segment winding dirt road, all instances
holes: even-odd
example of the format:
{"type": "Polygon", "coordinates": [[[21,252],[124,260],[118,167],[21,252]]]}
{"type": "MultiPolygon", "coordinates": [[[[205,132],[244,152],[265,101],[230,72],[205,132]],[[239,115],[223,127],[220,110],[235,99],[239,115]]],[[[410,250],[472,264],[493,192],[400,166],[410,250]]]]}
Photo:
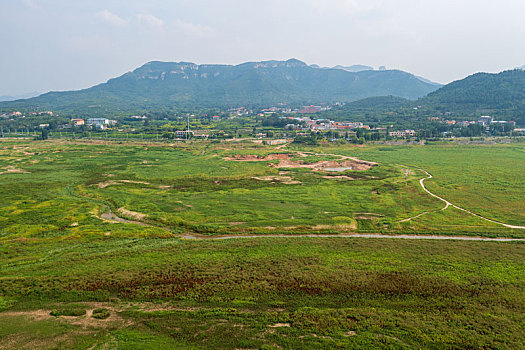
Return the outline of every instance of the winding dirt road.
{"type": "MultiPolygon", "coordinates": [[[[439,196],[433,193],[427,189],[424,183],[425,180],[433,178],[433,177],[430,173],[423,169],[418,169],[425,173],[428,176],[419,180],[420,184],[423,190],[430,195],[444,202],[445,206],[441,210],[445,210],[450,207],[460,210],[469,214],[477,217],[489,222],[504,226],[505,227],[515,229],[525,229],[525,226],[512,225],[501,222],[487,218],[463,208],[458,206],[439,196]]],[[[341,155],[333,154],[314,153],[314,155],[319,156],[336,156],[342,159],[349,159],[353,160],[360,161],[358,158],[341,155]]],[[[412,217],[399,221],[402,222],[407,222],[432,212],[424,212],[412,217]]],[[[289,144],[285,144],[281,149],[289,144]]],[[[299,151],[292,151],[297,153],[299,151]]]]}
{"type": "MultiPolygon", "coordinates": [[[[504,223],[487,218],[480,215],[458,206],[437,195],[433,193],[427,189],[424,183],[425,180],[433,178],[433,176],[428,172],[422,169],[418,169],[426,173],[427,177],[420,179],[420,184],[423,190],[430,195],[444,202],[446,206],[440,210],[444,210],[450,207],[457,209],[477,217],[489,222],[501,225],[508,228],[517,229],[525,229],[525,226],[520,226],[512,225],[504,223]]],[[[415,218],[427,213],[423,213],[413,218],[415,218]]],[[[409,221],[406,218],[405,221],[409,221]]]]}

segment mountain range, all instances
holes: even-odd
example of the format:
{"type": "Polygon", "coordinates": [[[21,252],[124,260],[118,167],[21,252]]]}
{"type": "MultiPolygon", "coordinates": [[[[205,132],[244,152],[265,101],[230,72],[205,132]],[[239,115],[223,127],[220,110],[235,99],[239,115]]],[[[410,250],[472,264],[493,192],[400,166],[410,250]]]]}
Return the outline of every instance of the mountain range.
{"type": "Polygon", "coordinates": [[[77,91],[51,92],[32,98],[8,102],[0,102],[0,110],[25,109],[50,110],[78,115],[114,114],[156,110],[210,108],[241,106],[264,107],[281,103],[296,105],[341,102],[347,102],[347,115],[352,115],[356,112],[369,115],[423,106],[426,113],[438,115],[448,113],[457,117],[473,117],[488,113],[502,119],[513,120],[525,126],[525,70],[520,68],[496,74],[478,73],[443,86],[400,70],[374,70],[367,66],[358,66],[325,68],[309,65],[295,59],[284,61],[251,62],[238,65],[198,65],[193,63],[151,62],[121,76],[87,89],[77,91]]]}
{"type": "Polygon", "coordinates": [[[201,107],[249,106],[266,106],[282,103],[296,105],[355,101],[367,97],[391,95],[411,99],[416,99],[436,90],[440,85],[423,80],[409,73],[397,70],[370,70],[363,66],[350,68],[357,71],[349,71],[349,67],[325,69],[313,67],[295,59],[284,61],[249,62],[238,65],[201,65],[185,62],[150,62],[133,71],[99,85],[80,91],[50,92],[31,99],[0,103],[0,107],[9,108],[37,108],[76,113],[97,110],[112,112],[173,106],[182,108],[201,107]]]}

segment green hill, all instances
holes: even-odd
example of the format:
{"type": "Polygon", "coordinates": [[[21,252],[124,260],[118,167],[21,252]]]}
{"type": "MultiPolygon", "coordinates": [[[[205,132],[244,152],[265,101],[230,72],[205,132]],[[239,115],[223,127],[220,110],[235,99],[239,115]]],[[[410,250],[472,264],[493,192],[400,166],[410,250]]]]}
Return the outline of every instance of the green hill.
{"type": "Polygon", "coordinates": [[[442,113],[450,112],[456,115],[477,116],[481,114],[489,114],[500,119],[515,120],[518,124],[525,125],[525,71],[521,70],[510,70],[497,74],[479,73],[449,84],[419,100],[418,103],[426,108],[442,113]]]}
{"type": "Polygon", "coordinates": [[[458,81],[453,82],[415,101],[393,96],[377,97],[372,97],[348,103],[341,107],[324,113],[323,117],[341,120],[356,120],[369,122],[390,121],[398,123],[404,121],[413,123],[416,119],[425,120],[431,116],[440,116],[452,119],[476,119],[483,114],[487,114],[501,120],[514,120],[518,125],[525,126],[525,70],[510,70],[498,74],[478,73],[458,81]]]}

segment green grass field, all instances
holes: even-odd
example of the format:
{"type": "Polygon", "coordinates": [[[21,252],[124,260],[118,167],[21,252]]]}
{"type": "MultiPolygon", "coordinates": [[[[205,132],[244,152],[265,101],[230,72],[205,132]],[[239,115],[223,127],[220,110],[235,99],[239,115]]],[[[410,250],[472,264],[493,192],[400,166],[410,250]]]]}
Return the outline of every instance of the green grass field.
{"type": "Polygon", "coordinates": [[[523,144],[496,146],[457,146],[451,145],[419,146],[317,147],[306,157],[299,157],[293,148],[280,150],[251,143],[134,144],[104,143],[96,144],[65,142],[3,142],[0,152],[0,183],[4,197],[0,207],[1,237],[34,237],[102,235],[110,231],[112,235],[127,236],[131,234],[161,236],[185,232],[209,234],[345,232],[460,234],[525,237],[524,230],[509,229],[452,208],[442,211],[444,204],[423,191],[418,180],[425,176],[421,169],[431,172],[435,178],[426,182],[429,189],[458,205],[488,218],[514,225],[525,225],[524,197],[525,149],[523,144]],[[310,169],[268,167],[277,160],[244,162],[225,160],[228,156],[245,155],[264,156],[273,153],[288,153],[292,159],[307,163],[338,158],[325,153],[360,157],[380,164],[368,170],[345,171],[342,178],[310,169]],[[99,216],[110,211],[126,219],[142,221],[154,227],[103,222],[99,216]],[[428,213],[408,221],[403,221],[426,212],[428,213]]]}
{"type": "Polygon", "coordinates": [[[0,315],[0,344],[26,344],[22,348],[117,348],[121,349],[192,348],[346,348],[350,347],[431,348],[500,348],[517,349],[523,347],[525,250],[523,243],[397,241],[374,239],[277,239],[194,242],[156,238],[101,238],[71,241],[51,240],[44,242],[13,240],[2,245],[0,290],[5,310],[0,315]],[[93,309],[109,310],[109,318],[99,320],[90,316],[93,309]]]}
{"type": "Polygon", "coordinates": [[[251,234],[352,233],[417,234],[524,238],[525,230],[506,228],[450,207],[425,193],[418,184],[428,170],[435,178],[425,181],[431,191],[466,209],[492,219],[514,225],[525,225],[524,199],[525,144],[502,145],[347,146],[290,146],[281,149],[249,143],[122,143],[55,141],[37,142],[19,140],[0,143],[0,349],[324,349],[341,348],[520,349],[525,347],[525,246],[523,242],[497,242],[340,238],[273,237],[221,240],[186,240],[179,237],[190,234],[204,237],[251,234]],[[338,160],[340,154],[379,163],[368,170],[351,170],[335,174],[304,168],[278,168],[279,160],[238,162],[227,158],[288,153],[289,161],[309,163],[338,160]],[[110,212],[135,223],[117,222],[110,212]]]}

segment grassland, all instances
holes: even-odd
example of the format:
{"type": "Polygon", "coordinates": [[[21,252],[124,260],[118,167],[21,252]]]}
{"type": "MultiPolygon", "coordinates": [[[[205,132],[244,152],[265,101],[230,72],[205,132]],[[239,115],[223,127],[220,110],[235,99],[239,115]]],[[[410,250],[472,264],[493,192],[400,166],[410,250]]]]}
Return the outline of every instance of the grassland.
{"type": "Polygon", "coordinates": [[[467,235],[494,237],[525,237],[523,230],[510,229],[445,206],[420,188],[419,181],[427,170],[435,177],[426,182],[428,188],[457,205],[499,221],[523,225],[525,144],[481,146],[455,145],[403,146],[291,146],[281,149],[249,143],[115,143],[3,141],[0,148],[0,349],[97,349],[222,348],[271,349],[394,348],[469,348],[520,349],[525,347],[525,245],[521,242],[483,242],[325,238],[267,238],[219,241],[190,241],[179,238],[187,233],[209,236],[238,234],[360,233],[467,235]],[[278,159],[249,162],[226,160],[236,156],[264,156],[287,153],[291,162],[312,163],[339,159],[338,154],[379,163],[374,168],[333,174],[307,168],[280,168],[278,159]],[[137,223],[116,222],[106,215],[110,212],[137,223]]]}
{"type": "Polygon", "coordinates": [[[423,146],[317,147],[301,157],[297,152],[305,149],[277,149],[248,143],[138,144],[94,144],[67,142],[50,142],[38,143],[22,142],[4,143],[0,152],[0,180],[3,196],[0,212],[1,236],[30,237],[100,235],[107,234],[129,236],[133,231],[140,235],[164,236],[184,232],[207,234],[282,233],[331,233],[354,232],[456,234],[525,237],[524,230],[512,230],[451,208],[442,211],[443,203],[424,192],[419,185],[419,179],[425,176],[423,169],[432,173],[434,178],[426,182],[428,188],[456,204],[488,218],[516,225],[525,224],[524,206],[525,186],[522,176],[525,171],[525,153],[523,144],[496,146],[423,146]],[[336,175],[312,169],[270,167],[280,161],[230,161],[228,157],[249,155],[262,157],[276,153],[289,154],[291,160],[306,163],[337,159],[336,155],[356,156],[380,164],[365,171],[349,171],[336,175]],[[99,216],[110,211],[124,218],[148,223],[151,227],[103,222],[99,216]],[[427,213],[411,220],[404,220],[427,213]]]}
{"type": "Polygon", "coordinates": [[[129,239],[109,238],[67,241],[53,239],[46,242],[15,240],[2,244],[0,290],[7,310],[0,314],[0,344],[23,344],[20,348],[142,348],[346,348],[350,347],[431,348],[500,348],[517,349],[523,347],[525,250],[523,243],[450,242],[337,239],[275,239],[196,242],[156,238],[129,239]],[[91,317],[92,309],[107,309],[111,316],[101,320],[91,317]],[[62,314],[78,316],[50,316],[53,310],[62,314]]]}

